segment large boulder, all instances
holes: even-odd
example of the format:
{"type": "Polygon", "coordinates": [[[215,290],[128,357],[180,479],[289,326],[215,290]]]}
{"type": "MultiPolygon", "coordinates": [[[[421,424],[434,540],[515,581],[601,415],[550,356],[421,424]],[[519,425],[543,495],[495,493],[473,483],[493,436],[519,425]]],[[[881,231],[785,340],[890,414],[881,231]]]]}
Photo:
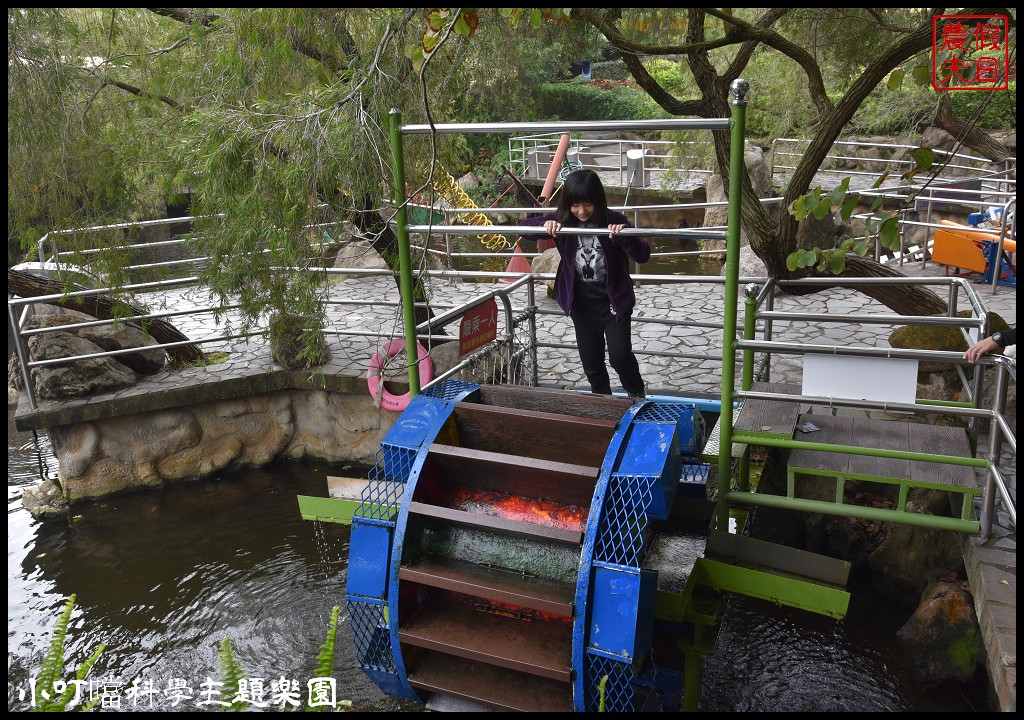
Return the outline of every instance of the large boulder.
{"type": "MultiPolygon", "coordinates": [[[[744,163],[754,191],[759,198],[771,197],[773,193],[773,184],[769,160],[761,148],[748,142],[745,146],[744,163]]],[[[705,189],[706,203],[727,201],[728,197],[722,178],[718,173],[712,173],[708,178],[705,189]]],[[[728,217],[728,206],[717,206],[705,208],[703,227],[723,226],[727,225],[728,217]]],[[[743,238],[741,244],[748,244],[743,238]]]]}
{"type": "Polygon", "coordinates": [[[339,247],[333,266],[334,268],[357,269],[388,269],[388,265],[368,240],[355,238],[350,236],[350,239],[339,247]]]}
{"type": "MultiPolygon", "coordinates": [[[[137,352],[121,354],[113,358],[141,375],[154,375],[165,366],[166,357],[163,349],[155,347],[147,350],[146,346],[155,346],[159,343],[133,324],[125,323],[116,323],[112,325],[104,325],[73,329],[76,335],[97,345],[105,351],[118,351],[139,348],[137,352]]],[[[65,316],[59,318],[55,317],[50,322],[50,326],[73,322],[71,318],[65,316]]]]}
{"type": "MultiPolygon", "coordinates": [[[[906,326],[894,330],[889,337],[889,343],[893,348],[933,350],[962,353],[969,347],[958,328],[935,326],[906,326]]],[[[916,397],[920,399],[945,400],[959,400],[962,384],[954,366],[944,362],[920,362],[918,370],[918,385],[916,397]]],[[[982,394],[977,406],[991,409],[994,399],[994,373],[987,373],[982,394]]],[[[1008,383],[1006,398],[1006,415],[1015,429],[1016,388],[1014,383],[1008,383]]],[[[993,311],[990,315],[990,334],[1008,329],[1010,325],[998,314],[993,311]]],[[[958,314],[962,317],[970,317],[970,311],[964,311],[958,314]]]]}
{"type": "Polygon", "coordinates": [[[957,583],[940,580],[927,590],[913,615],[897,633],[898,640],[908,662],[908,666],[918,685],[925,690],[932,690],[947,682],[967,683],[972,681],[984,661],[984,645],[971,594],[957,583]]]}
{"type": "MultiPolygon", "coordinates": [[[[931,583],[938,579],[963,572],[963,554],[957,535],[946,530],[933,529],[901,524],[889,524],[886,528],[884,539],[868,558],[875,585],[888,595],[908,606],[914,606],[919,600],[922,592],[931,583]]],[[[906,507],[909,512],[921,512],[926,508],[908,500],[906,507]]]]}
{"type": "Polygon", "coordinates": [[[47,518],[62,516],[67,514],[70,506],[68,502],[64,497],[58,484],[51,480],[45,480],[37,486],[25,488],[22,494],[23,505],[33,516],[47,518]]]}
{"type": "MultiPolygon", "coordinates": [[[[932,350],[961,353],[967,350],[968,346],[959,328],[940,326],[910,325],[898,328],[890,334],[888,340],[891,347],[902,349],[911,349],[932,350]]],[[[990,315],[990,333],[1007,330],[1011,326],[998,314],[993,311],[990,315]]],[[[948,363],[926,363],[922,362],[919,367],[920,372],[942,372],[952,369],[948,363]]],[[[971,317],[971,311],[961,311],[959,317],[971,317]]]]}
{"type": "MultiPolygon", "coordinates": [[[[557,273],[560,260],[560,255],[557,248],[550,248],[539,255],[533,258],[530,264],[530,270],[534,273],[553,274],[557,273]]],[[[549,296],[553,293],[554,285],[554,278],[544,281],[548,289],[549,296]]]]}
{"type": "MultiPolygon", "coordinates": [[[[137,376],[131,369],[109,357],[102,357],[79,360],[62,364],[37,367],[31,370],[31,376],[37,397],[48,400],[56,400],[107,392],[131,386],[137,382],[137,376]]],[[[34,336],[27,342],[29,358],[32,362],[103,353],[101,347],[70,332],[56,331],[34,336]]],[[[21,376],[19,371],[14,377],[21,376]]]]}
{"type": "MultiPolygon", "coordinates": [[[[140,375],[152,375],[163,368],[167,356],[154,339],[130,323],[117,323],[54,331],[30,336],[26,344],[29,360],[37,361],[134,349],[138,351],[106,357],[78,360],[70,363],[32,368],[33,386],[41,399],[61,399],[120,389],[134,384],[140,375]]],[[[72,310],[59,313],[36,313],[25,324],[25,329],[57,328],[96,320],[92,317],[72,310]]],[[[8,370],[8,384],[22,390],[24,384],[17,355],[10,359],[8,370]]]]}
{"type": "MultiPolygon", "coordinates": [[[[356,229],[352,228],[350,232],[342,232],[339,236],[340,245],[337,250],[333,264],[333,269],[364,269],[389,270],[389,265],[369,240],[360,234],[356,229]]],[[[427,253],[425,258],[426,268],[434,270],[444,269],[444,263],[434,253],[427,253]]],[[[418,268],[424,261],[423,255],[417,249],[412,256],[413,264],[418,268]]],[[[425,243],[425,238],[421,235],[415,234],[410,237],[413,244],[422,247],[425,243]]],[[[330,277],[332,282],[339,282],[351,276],[336,273],[332,273],[330,277]]]]}
{"type": "Polygon", "coordinates": [[[331,354],[323,333],[315,322],[301,316],[278,312],[271,316],[269,326],[269,337],[272,360],[287,370],[308,369],[322,365],[330,359],[331,354]]]}
{"type": "MultiPolygon", "coordinates": [[[[767,277],[769,273],[765,264],[756,254],[748,244],[740,247],[739,258],[738,262],[739,266],[739,277],[767,277]]],[[[724,263],[720,271],[720,275],[724,276],[726,272],[726,268],[724,263]]],[[[776,295],[780,294],[780,289],[776,288],[776,295]]]]}

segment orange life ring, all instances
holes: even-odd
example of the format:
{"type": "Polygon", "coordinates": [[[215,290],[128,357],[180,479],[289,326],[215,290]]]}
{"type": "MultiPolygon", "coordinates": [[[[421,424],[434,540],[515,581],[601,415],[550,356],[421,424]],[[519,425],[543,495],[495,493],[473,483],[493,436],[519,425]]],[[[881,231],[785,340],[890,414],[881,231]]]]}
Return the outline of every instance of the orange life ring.
{"type": "MultiPolygon", "coordinates": [[[[381,373],[387,359],[404,352],[405,348],[405,343],[404,339],[395,338],[387,342],[383,347],[374,354],[369,364],[367,374],[367,383],[371,396],[375,399],[380,395],[380,407],[393,412],[401,412],[407,407],[411,400],[411,393],[406,393],[399,396],[389,392],[383,384],[383,379],[381,373]]],[[[420,386],[429,383],[433,376],[432,371],[432,365],[425,348],[417,342],[417,350],[420,386]]]]}

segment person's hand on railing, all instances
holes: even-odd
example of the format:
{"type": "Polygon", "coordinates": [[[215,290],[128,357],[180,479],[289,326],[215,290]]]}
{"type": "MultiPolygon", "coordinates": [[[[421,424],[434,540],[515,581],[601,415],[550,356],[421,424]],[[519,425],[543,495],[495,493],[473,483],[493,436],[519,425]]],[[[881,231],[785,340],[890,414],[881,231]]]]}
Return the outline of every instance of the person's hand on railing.
{"type": "Polygon", "coordinates": [[[970,347],[964,354],[964,358],[972,363],[975,362],[983,356],[993,352],[1000,348],[991,337],[981,340],[970,347]]]}
{"type": "Polygon", "coordinates": [[[997,332],[990,336],[982,339],[972,345],[964,354],[964,358],[973,363],[985,355],[989,354],[1002,349],[1010,345],[1015,345],[1016,329],[1015,327],[1005,331],[997,332]]]}

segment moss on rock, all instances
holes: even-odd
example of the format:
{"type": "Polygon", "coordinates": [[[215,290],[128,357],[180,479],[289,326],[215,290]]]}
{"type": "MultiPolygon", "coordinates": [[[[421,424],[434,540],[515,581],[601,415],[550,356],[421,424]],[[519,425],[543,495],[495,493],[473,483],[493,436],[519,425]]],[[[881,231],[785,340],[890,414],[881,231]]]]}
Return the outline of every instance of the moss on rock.
{"type": "MultiPolygon", "coordinates": [[[[892,348],[930,350],[963,353],[968,347],[959,328],[952,327],[911,325],[896,329],[889,335],[889,342],[892,348]]],[[[955,370],[949,363],[921,362],[919,369],[920,373],[949,372],[955,370]]],[[[1006,330],[1010,327],[1002,317],[993,312],[990,316],[990,333],[1006,330]]],[[[971,317],[971,310],[958,313],[959,317],[971,317]]]]}
{"type": "MultiPolygon", "coordinates": [[[[958,328],[933,326],[920,326],[914,325],[901,327],[892,332],[889,337],[889,344],[895,348],[933,350],[956,352],[964,352],[967,348],[967,344],[958,328]]],[[[990,313],[990,333],[1006,330],[1010,327],[1003,318],[995,313],[990,313]]],[[[971,317],[971,311],[964,311],[958,314],[961,317],[971,317]]]]}

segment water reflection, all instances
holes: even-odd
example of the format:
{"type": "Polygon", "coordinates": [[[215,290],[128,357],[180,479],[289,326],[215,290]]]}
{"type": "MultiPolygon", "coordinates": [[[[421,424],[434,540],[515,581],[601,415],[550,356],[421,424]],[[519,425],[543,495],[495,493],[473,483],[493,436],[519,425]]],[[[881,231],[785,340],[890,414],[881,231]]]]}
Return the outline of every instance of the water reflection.
{"type": "MultiPolygon", "coordinates": [[[[76,668],[101,642],[109,645],[90,677],[115,680],[122,687],[149,680],[161,691],[176,677],[196,688],[206,679],[219,680],[217,647],[227,636],[249,677],[275,681],[294,678],[305,691],[333,606],[342,606],[335,671],[339,694],[363,711],[420,712],[421,705],[385,696],[357,669],[343,605],[348,546],[347,526],[311,523],[300,519],[295,496],[326,494],[326,476],[341,470],[315,464],[290,464],[118,497],[77,507],[72,518],[37,522],[21,507],[21,491],[58,471],[46,436],[9,432],[8,553],[8,710],[27,710],[29,700],[18,697],[41,664],[54,620],[69,595],[77,594],[76,608],[68,635],[67,669],[76,668]]],[[[892,634],[902,621],[886,604],[857,589],[849,618],[842,623],[748,599],[732,598],[715,655],[705,659],[701,709],[720,711],[986,711],[981,688],[922,694],[911,682],[892,634]]],[[[193,701],[153,709],[193,711],[199,709],[193,701]]],[[[120,710],[150,709],[123,701],[120,710]]]]}
{"type": "MultiPolygon", "coordinates": [[[[343,607],[335,674],[340,698],[352,699],[357,709],[372,711],[418,711],[421,707],[385,696],[356,668],[349,630],[344,625],[344,585],[349,529],[340,525],[316,526],[299,518],[296,494],[326,494],[326,470],[311,465],[247,471],[245,477],[178,485],[80,506],[69,520],[35,522],[20,505],[20,490],[39,481],[33,450],[20,445],[10,449],[8,523],[9,596],[8,607],[8,709],[26,710],[29,702],[18,697],[41,664],[53,622],[69,595],[77,594],[76,609],[68,635],[67,668],[78,667],[101,641],[109,646],[92,671],[92,678],[115,678],[126,686],[136,679],[164,689],[172,678],[184,678],[195,690],[207,677],[219,681],[217,647],[228,636],[238,659],[252,678],[297,680],[305,693],[306,680],[314,675],[316,655],[325,637],[332,606],[343,607]]],[[[183,702],[176,710],[203,709],[183,702]]]]}

